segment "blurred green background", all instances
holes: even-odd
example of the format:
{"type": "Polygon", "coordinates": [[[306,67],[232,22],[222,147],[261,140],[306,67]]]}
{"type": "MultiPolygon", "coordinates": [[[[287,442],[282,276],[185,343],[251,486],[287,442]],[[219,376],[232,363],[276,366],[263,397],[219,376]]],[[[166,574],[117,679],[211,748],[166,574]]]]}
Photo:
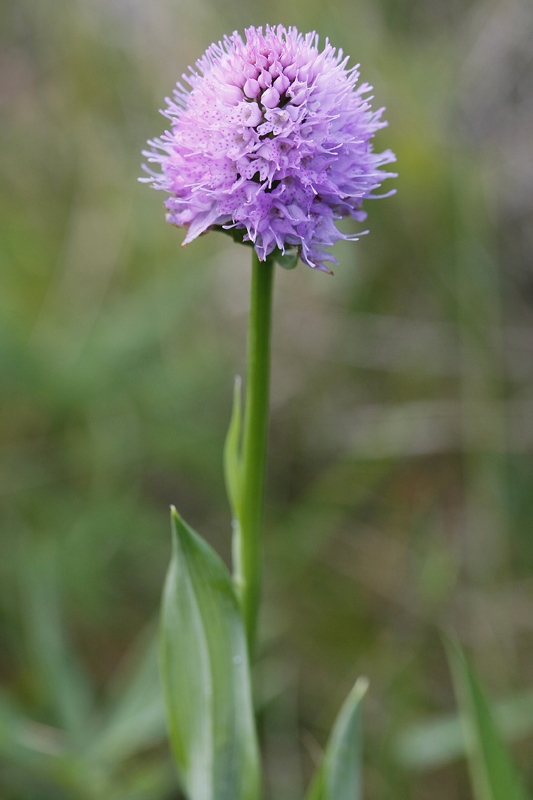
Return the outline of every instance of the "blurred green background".
{"type": "Polygon", "coordinates": [[[0,671],[0,795],[3,800],[170,800],[179,796],[165,741],[152,641],[160,591],[170,552],[168,510],[170,502],[229,561],[230,519],[222,478],[222,445],[230,414],[233,374],[243,372],[250,251],[213,232],[181,250],[182,233],[163,222],[163,197],[137,182],[144,142],[166,127],[158,110],[187,65],[226,32],[268,22],[314,29],[362,63],[362,79],[371,83],[391,125],[377,136],[376,147],[398,153],[397,197],[368,204],[370,234],[355,244],[339,243],[334,278],[305,268],[277,273],[261,654],[256,675],[268,798],[298,799],[342,699],[360,673],[372,681],[366,709],[366,800],[462,800],[471,797],[454,714],[455,702],[439,631],[456,630],[500,709],[517,758],[533,782],[533,567],[533,10],[528,0],[252,0],[7,0],[0,6],[0,382],[0,671]]]}

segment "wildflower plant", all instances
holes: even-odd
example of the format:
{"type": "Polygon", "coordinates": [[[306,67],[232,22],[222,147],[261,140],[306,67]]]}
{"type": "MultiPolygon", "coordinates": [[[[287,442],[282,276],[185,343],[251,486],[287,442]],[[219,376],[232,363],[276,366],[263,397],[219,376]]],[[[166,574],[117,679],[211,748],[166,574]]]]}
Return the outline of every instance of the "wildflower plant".
{"type": "MultiPolygon", "coordinates": [[[[383,108],[372,110],[369,84],[358,85],[359,71],[327,41],[320,52],[317,33],[300,34],[293,26],[246,29],[244,41],[237,32],[210,47],[184,80],[190,89],[179,83],[163,114],[171,120],[170,129],[149,143],[152,149],[144,153],[149,163],[160,165],[159,173],[145,164],[149,177],[141,179],[166,192],[167,221],[187,229],[184,245],[211,229],[227,232],[237,241],[252,247],[252,270],[245,400],[242,408],[240,379],[235,384],[233,411],[224,453],[225,478],[233,517],[233,576],[218,556],[172,509],[173,551],[163,595],[161,627],[161,670],[171,742],[184,790],[189,800],[256,800],[261,794],[260,759],[253,711],[251,677],[261,587],[261,532],[268,420],[272,289],[275,264],[292,269],[299,259],[312,268],[330,273],[328,264],[337,263],[328,248],[340,239],[356,240],[358,235],[339,232],[335,221],[349,217],[361,223],[367,217],[362,205],[391,173],[381,168],[396,160],[393,152],[374,153],[371,142],[376,131],[387,124],[382,119],[383,108]]],[[[360,703],[366,683],[359,679],[344,705],[307,796],[311,800],[339,800],[360,798],[360,703]]]]}

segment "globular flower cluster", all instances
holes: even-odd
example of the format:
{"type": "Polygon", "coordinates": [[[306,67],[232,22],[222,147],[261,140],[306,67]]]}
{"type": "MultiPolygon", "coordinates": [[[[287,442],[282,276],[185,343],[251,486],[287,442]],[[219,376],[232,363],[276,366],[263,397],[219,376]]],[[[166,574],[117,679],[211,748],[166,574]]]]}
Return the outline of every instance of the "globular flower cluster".
{"type": "Polygon", "coordinates": [[[382,121],[383,109],[371,110],[368,84],[357,85],[359,74],[356,66],[348,70],[346,58],[326,41],[323,51],[319,53],[317,33],[300,34],[294,27],[247,28],[244,42],[237,32],[217,44],[212,44],[187,77],[183,76],[190,89],[178,83],[172,99],[166,97],[167,109],[161,112],[171,119],[171,129],[150,143],[152,150],[143,152],[149,161],[161,164],[160,174],[145,166],[151,177],[142,179],[170,193],[166,201],[168,222],[188,228],[184,245],[211,227],[234,228],[253,245],[261,261],[275,249],[297,251],[303,261],[313,268],[329,271],[326,262],[336,262],[331,253],[323,251],[339,239],[354,239],[358,236],[340,233],[334,221],[348,216],[362,222],[366,216],[361,203],[391,174],[378,168],[395,160],[393,152],[373,153],[371,140],[377,130],[388,123],[382,121]]]}

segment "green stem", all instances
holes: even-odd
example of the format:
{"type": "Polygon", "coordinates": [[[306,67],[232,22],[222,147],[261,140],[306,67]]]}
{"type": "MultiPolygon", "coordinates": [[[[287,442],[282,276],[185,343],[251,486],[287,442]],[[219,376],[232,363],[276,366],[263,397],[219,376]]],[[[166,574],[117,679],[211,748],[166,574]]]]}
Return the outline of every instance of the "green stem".
{"type": "Polygon", "coordinates": [[[271,316],[274,261],[270,258],[261,263],[253,249],[253,255],[248,342],[245,406],[243,427],[242,474],[239,509],[239,528],[235,542],[235,581],[240,597],[247,635],[250,656],[253,652],[261,590],[261,533],[265,472],[269,401],[271,316]]]}

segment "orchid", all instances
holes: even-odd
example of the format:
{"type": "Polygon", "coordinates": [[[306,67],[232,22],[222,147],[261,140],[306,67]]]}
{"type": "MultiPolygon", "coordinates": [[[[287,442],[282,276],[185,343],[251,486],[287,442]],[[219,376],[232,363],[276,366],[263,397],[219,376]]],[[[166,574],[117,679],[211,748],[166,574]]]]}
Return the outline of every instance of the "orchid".
{"type": "MultiPolygon", "coordinates": [[[[371,141],[376,131],[385,126],[382,109],[372,110],[369,84],[358,85],[359,71],[327,41],[320,52],[316,32],[305,34],[281,26],[247,29],[244,41],[237,32],[210,47],[185,79],[190,89],[179,83],[164,112],[171,122],[170,130],[150,142],[151,150],[143,152],[150,163],[160,164],[160,173],[145,165],[150,177],[141,179],[166,192],[167,221],[187,229],[184,245],[211,229],[223,230],[253,249],[245,403],[242,413],[240,378],[235,384],[233,413],[224,453],[225,478],[233,517],[233,577],[214,550],[172,509],[173,552],[163,595],[161,627],[161,668],[170,737],[187,800],[258,800],[261,792],[260,757],[252,701],[252,673],[261,590],[261,536],[268,421],[272,292],[275,264],[292,269],[299,258],[310,267],[327,272],[334,257],[327,249],[340,239],[358,239],[358,235],[339,232],[335,221],[349,217],[361,223],[367,216],[361,205],[392,174],[380,168],[396,159],[391,150],[374,154],[371,141]]],[[[309,792],[309,800],[339,800],[361,796],[360,743],[360,708],[367,681],[360,679],[346,701],[309,792]]]]}

